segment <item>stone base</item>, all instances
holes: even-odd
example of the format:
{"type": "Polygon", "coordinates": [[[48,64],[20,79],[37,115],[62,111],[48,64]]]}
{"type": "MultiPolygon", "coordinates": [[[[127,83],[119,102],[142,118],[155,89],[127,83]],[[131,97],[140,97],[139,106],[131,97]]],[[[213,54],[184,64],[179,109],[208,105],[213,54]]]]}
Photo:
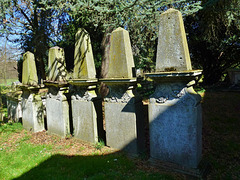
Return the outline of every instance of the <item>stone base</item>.
{"type": "Polygon", "coordinates": [[[72,104],[72,109],[73,125],[73,129],[74,137],[81,139],[81,140],[89,142],[94,143],[98,142],[98,139],[105,139],[103,134],[103,130],[102,109],[102,102],[100,99],[96,100],[87,101],[81,100],[73,100],[73,98],[71,102],[72,104]]]}
{"type": "Polygon", "coordinates": [[[119,103],[105,102],[105,111],[106,133],[106,139],[107,145],[113,148],[123,150],[133,155],[136,155],[144,150],[144,136],[143,121],[142,119],[143,117],[141,109],[142,105],[142,102],[136,103],[130,103],[131,101],[127,102],[129,103],[119,103]]]}
{"type": "Polygon", "coordinates": [[[23,94],[22,101],[22,121],[24,129],[29,130],[27,131],[37,132],[45,130],[44,123],[44,109],[42,101],[40,95],[37,94],[24,92],[23,94]]]}
{"type": "Polygon", "coordinates": [[[198,165],[201,159],[202,143],[202,124],[201,111],[200,96],[195,93],[192,88],[182,88],[182,84],[171,83],[167,84],[159,84],[156,91],[161,92],[163,97],[157,99],[151,97],[149,107],[149,119],[150,153],[150,157],[156,159],[166,162],[174,163],[188,168],[197,168],[198,165]]]}
{"type": "Polygon", "coordinates": [[[46,101],[46,107],[47,121],[47,125],[48,133],[53,134],[55,134],[64,137],[69,134],[70,134],[69,115],[69,105],[66,96],[62,93],[64,92],[60,91],[54,94],[48,93],[46,101]]]}

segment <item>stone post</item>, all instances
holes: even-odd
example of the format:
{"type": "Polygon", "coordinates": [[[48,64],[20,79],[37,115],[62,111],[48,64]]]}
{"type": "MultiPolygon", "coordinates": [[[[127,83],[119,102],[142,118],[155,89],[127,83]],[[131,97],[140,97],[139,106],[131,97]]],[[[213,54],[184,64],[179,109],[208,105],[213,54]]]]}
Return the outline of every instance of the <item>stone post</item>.
{"type": "Polygon", "coordinates": [[[48,76],[46,81],[44,81],[44,84],[48,87],[48,91],[46,101],[46,105],[47,123],[48,133],[53,134],[55,134],[64,137],[70,133],[69,110],[69,105],[68,103],[66,94],[68,93],[68,82],[67,84],[66,79],[67,73],[65,63],[64,51],[62,48],[58,47],[53,47],[49,49],[48,68],[48,76]]]}
{"type": "Polygon", "coordinates": [[[176,165],[176,169],[196,169],[198,166],[201,159],[202,147],[202,132],[201,103],[200,105],[201,97],[193,89],[194,79],[195,81],[202,72],[199,70],[192,70],[183,22],[181,13],[174,9],[170,9],[160,15],[159,35],[156,65],[156,73],[145,74],[154,80],[157,85],[155,91],[151,96],[148,110],[149,110],[150,153],[151,161],[159,160],[166,163],[172,163],[176,165]]]}
{"type": "Polygon", "coordinates": [[[133,77],[134,64],[130,41],[128,31],[122,28],[118,28],[112,32],[111,37],[110,58],[109,67],[109,71],[106,78],[99,80],[108,86],[109,90],[109,94],[104,98],[105,106],[106,139],[107,145],[114,148],[124,150],[130,154],[135,155],[144,149],[144,138],[142,112],[142,102],[140,98],[135,97],[132,91],[136,83],[136,77],[133,77]]]}
{"type": "Polygon", "coordinates": [[[98,142],[98,139],[105,139],[103,130],[102,107],[102,102],[101,98],[98,98],[95,92],[96,87],[97,83],[96,74],[93,56],[91,44],[89,34],[84,29],[80,29],[76,34],[76,38],[74,58],[74,66],[73,79],[68,82],[72,85],[71,91],[74,93],[71,97],[72,110],[73,124],[73,133],[75,137],[85,141],[94,143],[98,142]]]}
{"type": "Polygon", "coordinates": [[[22,119],[23,127],[28,130],[31,131],[36,132],[41,131],[45,129],[44,124],[44,112],[43,114],[44,109],[41,97],[39,94],[39,91],[41,87],[38,83],[38,79],[36,69],[34,54],[30,52],[26,52],[23,56],[23,64],[22,79],[22,83],[21,87],[23,91],[22,98],[22,119]]]}

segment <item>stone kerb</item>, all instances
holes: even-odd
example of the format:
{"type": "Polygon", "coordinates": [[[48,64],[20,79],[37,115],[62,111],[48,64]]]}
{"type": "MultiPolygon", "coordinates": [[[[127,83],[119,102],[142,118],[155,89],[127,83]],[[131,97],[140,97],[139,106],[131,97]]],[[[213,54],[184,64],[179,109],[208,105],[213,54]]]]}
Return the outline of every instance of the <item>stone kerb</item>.
{"type": "Polygon", "coordinates": [[[40,94],[39,96],[39,91],[42,86],[38,84],[38,79],[35,62],[34,55],[34,54],[30,52],[26,52],[23,56],[23,60],[22,79],[22,85],[20,85],[21,88],[23,92],[21,106],[22,104],[22,119],[23,127],[28,130],[31,131],[36,132],[41,131],[45,129],[44,122],[44,108],[42,100],[40,94]]]}
{"type": "Polygon", "coordinates": [[[76,38],[74,58],[74,66],[73,79],[69,80],[69,84],[71,84],[71,90],[72,94],[71,99],[72,108],[73,126],[73,131],[74,137],[78,138],[84,141],[95,143],[98,142],[98,139],[105,139],[103,130],[102,109],[102,99],[97,97],[96,92],[95,93],[97,83],[96,74],[91,44],[90,37],[86,30],[80,29],[76,34],[76,38]]]}
{"type": "Polygon", "coordinates": [[[108,146],[118,149],[124,150],[130,154],[135,155],[142,151],[144,147],[143,148],[144,139],[142,114],[142,102],[140,98],[136,98],[132,91],[136,83],[136,79],[133,75],[134,64],[129,35],[128,31],[122,28],[118,28],[111,33],[111,39],[109,67],[109,71],[106,78],[99,80],[108,85],[109,91],[108,95],[104,99],[106,135],[106,142],[108,146]]]}
{"type": "Polygon", "coordinates": [[[48,133],[53,134],[55,134],[64,137],[70,133],[69,110],[69,106],[67,96],[68,92],[67,73],[65,63],[64,51],[62,48],[58,47],[53,47],[49,49],[48,66],[48,73],[47,80],[43,83],[48,87],[48,91],[46,101],[46,105],[47,123],[48,133]]]}
{"type": "Polygon", "coordinates": [[[150,102],[148,107],[149,115],[150,157],[150,161],[155,162],[159,161],[168,166],[167,164],[172,163],[176,170],[183,172],[189,173],[196,176],[198,172],[197,168],[201,160],[202,142],[202,130],[201,103],[200,105],[201,98],[193,89],[194,80],[196,80],[201,74],[202,70],[192,70],[183,22],[181,13],[174,9],[170,9],[161,14],[160,19],[156,66],[156,72],[146,74],[146,76],[152,79],[156,82],[156,88],[154,93],[150,97],[150,102]]]}

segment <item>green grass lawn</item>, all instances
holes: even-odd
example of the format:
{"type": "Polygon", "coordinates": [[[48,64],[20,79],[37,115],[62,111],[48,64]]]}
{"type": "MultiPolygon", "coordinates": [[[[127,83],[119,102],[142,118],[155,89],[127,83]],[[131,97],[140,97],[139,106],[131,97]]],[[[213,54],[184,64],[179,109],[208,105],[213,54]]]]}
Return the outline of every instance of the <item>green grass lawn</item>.
{"type": "MultiPolygon", "coordinates": [[[[70,141],[74,141],[67,144],[65,143],[67,140],[57,137],[51,136],[44,136],[44,138],[52,138],[48,143],[41,143],[33,142],[34,134],[26,131],[22,129],[22,125],[19,123],[10,124],[12,123],[3,124],[3,122],[0,127],[0,179],[45,179],[64,179],[62,180],[71,179],[176,179],[176,176],[170,174],[155,172],[155,169],[144,170],[136,165],[136,160],[130,159],[121,153],[103,149],[101,150],[94,149],[94,145],[88,145],[84,147],[78,146],[78,153],[71,153],[70,149],[75,145],[75,140],[68,140],[70,141]]],[[[35,140],[40,137],[39,135],[35,140]]]]}

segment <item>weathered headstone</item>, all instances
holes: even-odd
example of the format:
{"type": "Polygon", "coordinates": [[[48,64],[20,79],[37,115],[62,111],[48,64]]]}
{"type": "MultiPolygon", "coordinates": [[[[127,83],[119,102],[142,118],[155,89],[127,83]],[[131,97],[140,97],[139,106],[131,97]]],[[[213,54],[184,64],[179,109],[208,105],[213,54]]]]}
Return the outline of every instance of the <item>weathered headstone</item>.
{"type": "Polygon", "coordinates": [[[192,70],[192,68],[190,58],[187,41],[184,26],[182,17],[181,13],[177,10],[173,9],[170,9],[165,12],[161,14],[160,18],[159,31],[159,36],[158,41],[156,65],[156,71],[181,71],[192,70]]]}
{"type": "Polygon", "coordinates": [[[100,98],[98,98],[95,92],[97,82],[93,56],[91,44],[89,35],[84,29],[80,29],[76,35],[75,51],[74,58],[75,56],[74,65],[74,70],[73,75],[74,79],[73,79],[68,82],[72,85],[72,89],[73,94],[71,98],[72,107],[73,127],[73,132],[75,137],[85,141],[94,143],[98,142],[98,138],[104,139],[102,113],[102,102],[100,98]]]}
{"type": "Polygon", "coordinates": [[[130,41],[128,32],[122,28],[118,28],[111,33],[110,59],[109,66],[109,71],[106,78],[99,80],[106,84],[109,88],[109,94],[104,98],[105,104],[104,106],[105,110],[106,136],[106,141],[108,146],[118,149],[122,149],[126,151],[131,154],[135,155],[139,152],[143,150],[144,146],[144,134],[143,130],[142,109],[142,102],[140,98],[135,97],[132,91],[133,87],[136,82],[136,78],[133,75],[134,63],[132,54],[130,41]]]}
{"type": "Polygon", "coordinates": [[[41,131],[45,129],[44,124],[44,120],[43,105],[41,97],[38,93],[40,88],[40,86],[38,86],[38,80],[35,62],[34,55],[34,54],[30,52],[26,52],[23,56],[23,66],[22,81],[22,85],[21,87],[23,91],[22,100],[22,119],[23,127],[28,130],[35,132],[41,131]]]}
{"type": "Polygon", "coordinates": [[[61,48],[56,46],[49,49],[48,64],[48,79],[49,81],[58,82],[62,82],[66,81],[66,78],[67,74],[65,61],[64,50],[61,48]]]}
{"type": "Polygon", "coordinates": [[[69,134],[70,134],[69,111],[69,106],[67,98],[66,93],[68,93],[68,88],[66,80],[67,73],[66,69],[65,64],[64,50],[62,48],[58,47],[54,47],[49,49],[48,70],[48,75],[47,79],[49,79],[43,83],[48,87],[48,91],[46,101],[46,105],[47,123],[48,133],[53,134],[55,134],[64,137],[69,134]]]}
{"type": "Polygon", "coordinates": [[[88,33],[85,29],[79,29],[79,30],[76,34],[75,39],[75,43],[74,62],[74,67],[73,78],[76,79],[96,79],[96,73],[93,55],[91,43],[89,34],[88,33]]]}
{"type": "Polygon", "coordinates": [[[193,90],[192,83],[189,82],[196,79],[202,72],[198,70],[194,71],[191,69],[191,65],[181,13],[179,11],[172,9],[168,9],[165,13],[161,14],[160,19],[159,36],[156,67],[157,72],[147,74],[147,76],[151,78],[156,82],[157,86],[154,93],[151,95],[149,107],[149,114],[150,150],[151,161],[158,160],[169,163],[173,163],[182,167],[192,169],[196,169],[201,159],[202,143],[202,128],[200,96],[193,90]]]}
{"type": "Polygon", "coordinates": [[[35,61],[34,54],[28,51],[29,52],[26,52],[23,56],[23,64],[22,68],[23,66],[22,73],[22,84],[27,85],[38,85],[38,79],[37,74],[35,61]]]}

